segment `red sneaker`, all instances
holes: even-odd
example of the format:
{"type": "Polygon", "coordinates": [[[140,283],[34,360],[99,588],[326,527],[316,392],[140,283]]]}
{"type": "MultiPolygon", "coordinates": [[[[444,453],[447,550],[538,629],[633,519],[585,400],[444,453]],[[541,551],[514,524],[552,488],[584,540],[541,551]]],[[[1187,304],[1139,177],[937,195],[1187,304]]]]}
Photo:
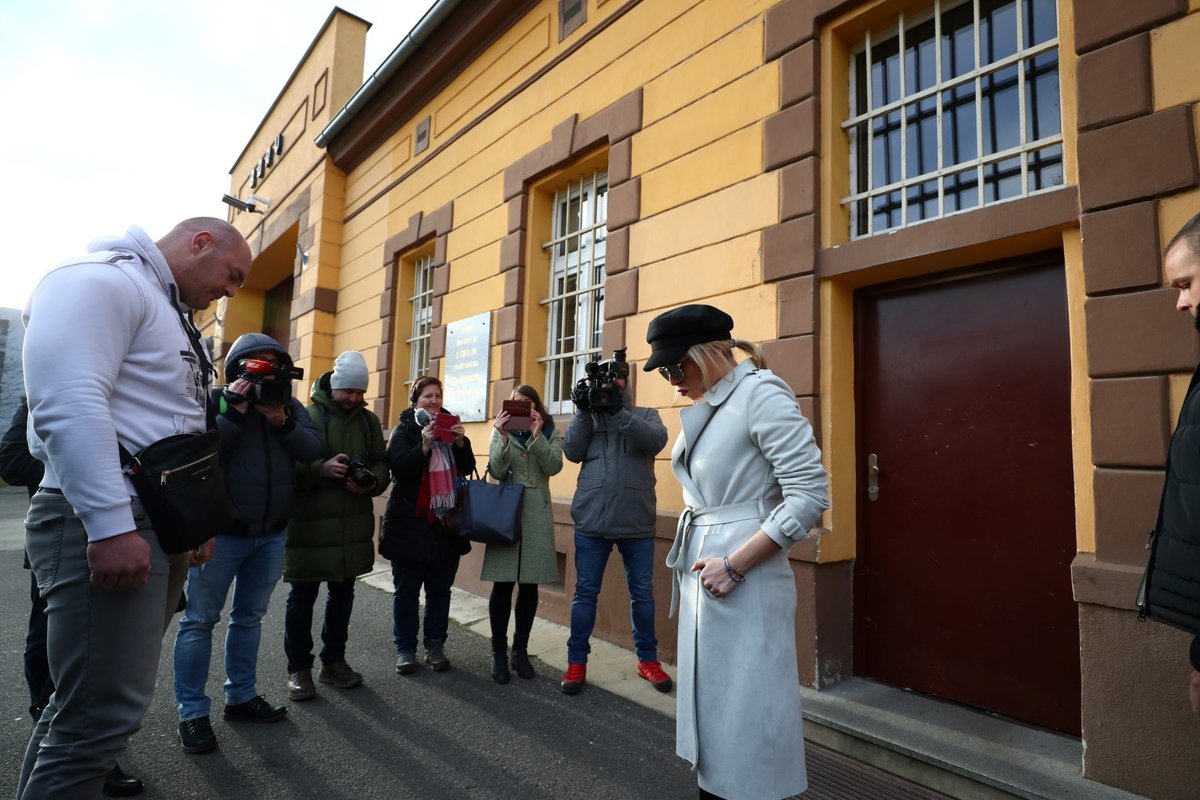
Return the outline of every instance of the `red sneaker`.
{"type": "Polygon", "coordinates": [[[576,663],[569,663],[567,671],[561,682],[561,692],[571,695],[578,694],[586,681],[586,664],[576,663]]]}
{"type": "Polygon", "coordinates": [[[664,693],[670,691],[673,685],[672,679],[662,669],[659,661],[642,661],[638,663],[637,673],[640,677],[647,680],[659,691],[664,693]]]}

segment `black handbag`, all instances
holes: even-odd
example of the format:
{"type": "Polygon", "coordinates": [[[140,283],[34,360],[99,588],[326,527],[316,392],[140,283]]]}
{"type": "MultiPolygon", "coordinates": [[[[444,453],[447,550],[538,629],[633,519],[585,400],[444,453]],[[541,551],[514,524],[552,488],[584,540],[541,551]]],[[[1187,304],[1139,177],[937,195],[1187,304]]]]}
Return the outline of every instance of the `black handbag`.
{"type": "Polygon", "coordinates": [[[192,550],[232,523],[237,514],[229,497],[220,459],[219,435],[215,430],[204,433],[175,435],[152,443],[133,455],[119,444],[122,469],[129,476],[148,515],[162,549],[166,554],[178,554],[192,550]]]}
{"type": "Polygon", "coordinates": [[[494,484],[478,477],[477,472],[475,479],[465,479],[457,523],[459,536],[465,540],[487,544],[516,544],[522,539],[522,501],[525,487],[512,481],[510,472],[509,481],[494,484]]]}

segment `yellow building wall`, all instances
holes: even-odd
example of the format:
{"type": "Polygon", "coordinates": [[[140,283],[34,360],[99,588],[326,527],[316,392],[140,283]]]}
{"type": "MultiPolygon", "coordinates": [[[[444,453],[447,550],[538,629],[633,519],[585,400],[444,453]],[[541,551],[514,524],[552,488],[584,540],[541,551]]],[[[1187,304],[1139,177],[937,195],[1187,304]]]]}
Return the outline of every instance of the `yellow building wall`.
{"type": "MultiPolygon", "coordinates": [[[[777,338],[775,285],[761,283],[762,231],[779,221],[780,192],[777,173],[763,173],[763,122],[779,109],[780,78],[777,60],[763,65],[764,14],[776,0],[744,3],[704,0],[640,3],[502,106],[479,118],[498,99],[577,43],[622,4],[589,2],[586,25],[562,42],[556,41],[557,2],[542,0],[344,177],[327,164],[322,179],[309,178],[319,254],[296,289],[329,288],[338,291],[338,314],[312,317],[296,327],[303,357],[318,365],[343,349],[361,350],[373,366],[383,331],[377,302],[386,282],[383,242],[406,228],[410,217],[454,203],[454,221],[447,242],[451,287],[441,303],[443,324],[501,307],[504,277],[499,270],[501,242],[508,233],[503,188],[505,168],[550,138],[552,128],[572,115],[584,120],[635,89],[643,88],[643,127],[631,138],[632,174],[641,178],[640,219],[630,226],[630,266],[638,269],[638,313],[625,321],[630,360],[646,358],[645,325],[661,310],[686,302],[713,300],[734,315],[737,335],[759,341],[777,338]],[[412,155],[415,125],[427,116],[432,120],[428,150],[412,155]]],[[[839,516],[825,520],[832,531],[821,544],[822,561],[853,557],[855,481],[853,379],[853,292],[863,279],[820,284],[822,438],[839,516]]],[[[848,225],[839,201],[847,192],[844,138],[837,121],[845,117],[847,43],[906,4],[897,0],[881,0],[859,6],[823,30],[821,245],[845,242],[848,225]]],[[[1080,548],[1094,543],[1086,369],[1081,309],[1083,295],[1077,231],[1063,235],[1071,309],[1076,482],[1080,548]]],[[[1060,13],[1065,171],[1069,182],[1076,180],[1072,4],[1061,0],[1060,13]]],[[[537,358],[545,347],[534,261],[528,260],[522,376],[540,386],[537,358]]],[[[650,374],[636,382],[637,402],[658,407],[670,426],[676,426],[673,392],[650,374]]],[[[661,509],[676,511],[682,504],[674,481],[662,480],[659,487],[661,509]]],[[[556,497],[573,492],[573,477],[564,473],[551,483],[556,497]]],[[[491,352],[492,378],[498,377],[499,347],[491,352]]],[[[530,228],[540,233],[540,208],[533,209],[530,228]]],[[[1014,255],[998,245],[986,258],[1014,255]]],[[[532,234],[527,248],[536,254],[541,242],[532,234]]],[[[371,396],[386,390],[373,379],[371,396]]],[[[1172,53],[1170,37],[1157,49],[1172,53]]],[[[870,280],[895,278],[884,270],[870,280]]],[[[394,366],[406,372],[397,353],[394,366]]]]}
{"type": "MultiPolygon", "coordinates": [[[[1200,80],[1196,79],[1194,67],[1197,37],[1200,33],[1200,0],[1189,0],[1189,15],[1151,31],[1151,68],[1155,111],[1200,100],[1200,80]]],[[[1200,212],[1200,189],[1193,189],[1160,199],[1157,203],[1158,241],[1164,247],[1188,220],[1200,212]]],[[[1178,419],[1191,378],[1190,373],[1177,373],[1169,376],[1169,420],[1173,426],[1178,419]]],[[[1193,106],[1193,128],[1200,132],[1200,105],[1193,106]]],[[[1163,286],[1168,285],[1164,275],[1163,286]]]]}
{"type": "MultiPolygon", "coordinates": [[[[645,314],[627,321],[630,358],[645,358],[644,326],[656,311],[688,300],[678,294],[678,275],[690,269],[696,299],[734,293],[721,301],[739,321],[738,334],[760,341],[775,338],[775,287],[761,287],[761,229],[778,221],[779,189],[775,174],[762,175],[762,120],[779,109],[778,64],[763,65],[763,14],[775,1],[732,4],[715,0],[641,3],[443,150],[437,149],[504,94],[575,43],[621,4],[589,4],[587,24],[560,44],[556,40],[556,1],[540,2],[392,136],[346,175],[344,222],[332,351],[378,343],[378,296],[385,282],[382,243],[406,227],[413,213],[430,213],[453,200],[454,224],[447,241],[451,291],[442,299],[443,324],[501,306],[504,278],[499,272],[500,242],[507,234],[507,209],[502,193],[504,169],[550,137],[551,128],[571,115],[584,120],[638,87],[644,87],[643,128],[632,140],[633,174],[642,176],[641,221],[631,226],[630,266],[641,267],[638,300],[645,314]],[[414,126],[428,115],[433,121],[429,150],[411,156],[414,126]],[[435,153],[435,157],[394,186],[398,178],[435,153]]],[[[535,375],[546,335],[537,325],[537,296],[527,289],[524,360],[528,372],[535,375]]],[[[673,398],[649,376],[639,376],[638,403],[657,405],[673,420],[673,398]]],[[[663,508],[678,509],[681,504],[673,480],[660,483],[663,508]]],[[[551,483],[556,496],[572,494],[575,479],[564,472],[551,483]]],[[[496,347],[490,355],[494,377],[500,356],[496,347]]]]}
{"type": "MultiPolygon", "coordinates": [[[[303,248],[308,263],[296,277],[293,287],[293,298],[320,288],[340,290],[345,206],[345,180],[336,169],[325,169],[329,156],[315,145],[314,138],[362,84],[367,22],[335,9],[321,29],[231,169],[230,194],[244,200],[252,193],[271,201],[264,213],[229,210],[229,220],[241,231],[257,255],[276,242],[267,237],[280,235],[280,229],[311,244],[303,248]],[[283,136],[283,154],[276,153],[256,186],[250,187],[250,176],[259,160],[271,151],[279,135],[283,136]],[[296,230],[283,221],[298,218],[302,223],[296,230]]],[[[246,286],[229,304],[220,327],[212,313],[199,319],[216,338],[227,342],[243,332],[262,330],[263,292],[280,279],[277,274],[253,267],[246,286]]],[[[337,315],[314,309],[294,319],[296,364],[306,370],[306,383],[333,363],[337,315]]],[[[374,348],[377,339],[363,349],[374,348]]],[[[307,397],[308,383],[301,390],[307,397]]],[[[301,261],[296,252],[294,265],[301,261]]]]}

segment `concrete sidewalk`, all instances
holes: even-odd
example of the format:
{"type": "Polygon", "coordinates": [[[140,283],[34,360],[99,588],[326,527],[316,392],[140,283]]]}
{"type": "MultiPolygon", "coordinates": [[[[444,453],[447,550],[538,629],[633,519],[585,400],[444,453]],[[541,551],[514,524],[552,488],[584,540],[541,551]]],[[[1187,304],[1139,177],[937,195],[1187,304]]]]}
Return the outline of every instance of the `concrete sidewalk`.
{"type": "MultiPolygon", "coordinates": [[[[587,670],[587,683],[583,691],[588,692],[589,688],[602,689],[674,719],[676,706],[674,689],[667,693],[660,692],[636,673],[637,659],[633,652],[593,636],[587,670]]],[[[555,678],[560,680],[567,667],[566,643],[569,635],[568,628],[536,617],[530,639],[528,653],[558,672],[555,678]]],[[[489,625],[487,600],[454,587],[452,591],[450,616],[452,621],[489,640],[492,636],[489,625]]],[[[393,591],[390,566],[381,564],[371,573],[362,577],[360,581],[389,593],[393,591]]],[[[675,666],[663,663],[663,669],[675,680],[675,666]]],[[[510,639],[514,622],[510,622],[510,639]]]]}

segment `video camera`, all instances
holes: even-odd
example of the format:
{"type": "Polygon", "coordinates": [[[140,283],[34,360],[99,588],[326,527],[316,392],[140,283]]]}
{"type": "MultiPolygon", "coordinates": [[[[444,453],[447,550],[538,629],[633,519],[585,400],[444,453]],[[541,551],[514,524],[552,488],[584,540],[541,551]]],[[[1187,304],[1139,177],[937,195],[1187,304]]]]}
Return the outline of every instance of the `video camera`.
{"type": "Polygon", "coordinates": [[[613,359],[597,362],[588,362],[585,366],[586,378],[579,381],[573,394],[573,401],[582,410],[591,410],[607,413],[614,413],[620,410],[623,404],[622,389],[614,384],[617,378],[628,379],[629,365],[626,360],[626,348],[615,349],[613,359]]]}
{"type": "Polygon", "coordinates": [[[225,389],[226,398],[231,402],[252,402],[267,405],[285,405],[292,396],[291,381],[303,379],[305,371],[301,368],[281,363],[273,363],[260,359],[243,359],[235,365],[239,378],[249,381],[253,384],[252,396],[247,397],[225,389]],[[272,376],[275,380],[266,380],[272,376]]]}

